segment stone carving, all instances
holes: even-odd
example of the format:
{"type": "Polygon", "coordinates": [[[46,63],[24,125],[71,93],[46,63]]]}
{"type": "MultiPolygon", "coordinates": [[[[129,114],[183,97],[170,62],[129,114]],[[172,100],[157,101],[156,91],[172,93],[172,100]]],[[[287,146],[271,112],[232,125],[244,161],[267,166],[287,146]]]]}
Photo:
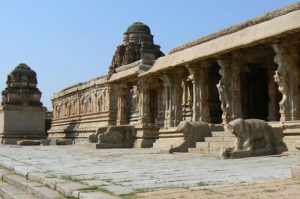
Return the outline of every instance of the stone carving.
{"type": "Polygon", "coordinates": [[[233,148],[228,148],[224,151],[222,155],[223,157],[238,156],[237,154],[241,154],[249,156],[272,154],[280,153],[287,150],[285,143],[282,140],[283,136],[282,132],[278,130],[274,130],[268,123],[262,120],[256,119],[249,119],[243,120],[245,119],[238,118],[228,123],[226,127],[226,131],[231,133],[236,136],[236,140],[233,148]],[[244,151],[254,151],[254,153],[238,153],[244,151]]]}
{"type": "Polygon", "coordinates": [[[219,94],[219,98],[221,103],[221,108],[223,112],[222,116],[223,120],[224,121],[230,114],[230,100],[229,93],[227,89],[227,87],[223,80],[221,79],[217,85],[218,90],[219,94]]]}
{"type": "Polygon", "coordinates": [[[184,138],[184,141],[176,146],[177,145],[172,145],[170,150],[169,151],[170,153],[177,152],[187,152],[188,148],[195,147],[196,143],[197,142],[204,141],[205,136],[206,137],[210,137],[211,135],[211,131],[209,127],[208,123],[203,122],[199,121],[192,122],[188,121],[181,121],[176,129],[176,133],[183,134],[184,138]]]}
{"type": "Polygon", "coordinates": [[[281,74],[280,75],[280,70],[276,70],[278,71],[275,71],[274,79],[277,84],[278,84],[278,89],[281,94],[282,94],[282,98],[280,102],[279,101],[280,113],[285,113],[290,109],[288,101],[288,87],[286,82],[286,78],[281,74]]]}
{"type": "Polygon", "coordinates": [[[37,82],[36,73],[30,67],[23,63],[21,63],[8,75],[7,80],[7,85],[6,89],[2,92],[2,105],[19,105],[38,106],[42,106],[42,103],[40,101],[41,97],[41,93],[37,87],[36,88],[37,82]]]}
{"type": "Polygon", "coordinates": [[[98,148],[129,148],[133,147],[134,140],[135,138],[134,131],[134,127],[129,125],[124,125],[120,126],[112,126],[108,127],[106,131],[104,133],[100,133],[101,129],[98,133],[98,144],[95,146],[98,148]]]}
{"type": "Polygon", "coordinates": [[[123,44],[117,47],[117,49],[113,57],[111,65],[109,69],[109,76],[116,72],[116,68],[117,68],[123,65],[126,65],[141,59],[146,59],[153,60],[164,55],[160,50],[160,46],[154,44],[150,29],[148,26],[140,22],[137,22],[129,26],[127,30],[124,34],[123,44]]]}

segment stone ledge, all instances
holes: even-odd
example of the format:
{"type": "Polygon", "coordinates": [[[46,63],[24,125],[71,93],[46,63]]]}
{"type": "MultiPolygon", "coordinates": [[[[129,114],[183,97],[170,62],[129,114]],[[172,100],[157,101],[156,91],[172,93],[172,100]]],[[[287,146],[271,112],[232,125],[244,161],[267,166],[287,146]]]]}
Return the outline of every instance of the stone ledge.
{"type": "Polygon", "coordinates": [[[196,40],[182,45],[177,47],[170,50],[169,54],[171,54],[200,44],[221,37],[238,31],[257,24],[267,21],[272,19],[289,13],[300,9],[300,2],[298,2],[288,6],[269,12],[263,15],[239,24],[230,27],[217,32],[211,34],[200,38],[196,40]]]}

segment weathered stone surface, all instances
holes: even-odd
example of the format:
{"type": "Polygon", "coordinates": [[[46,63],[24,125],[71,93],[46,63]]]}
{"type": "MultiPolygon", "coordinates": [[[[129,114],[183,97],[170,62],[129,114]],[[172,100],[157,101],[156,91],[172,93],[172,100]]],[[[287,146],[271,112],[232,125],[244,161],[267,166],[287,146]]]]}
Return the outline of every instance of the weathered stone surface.
{"type": "Polygon", "coordinates": [[[62,193],[67,196],[72,197],[70,196],[76,197],[80,196],[79,195],[80,190],[89,188],[89,186],[81,184],[82,183],[72,182],[64,182],[62,183],[57,183],[56,186],[56,190],[62,193]]]}
{"type": "MultiPolygon", "coordinates": [[[[64,150],[59,146],[28,146],[25,150],[21,150],[4,145],[0,145],[0,163],[5,159],[7,166],[11,167],[17,163],[13,161],[8,161],[8,159],[12,159],[27,165],[28,168],[34,168],[39,164],[39,169],[54,176],[60,176],[64,175],[81,182],[87,179],[94,182],[98,180],[106,182],[112,186],[121,186],[131,190],[142,189],[167,188],[172,186],[183,187],[196,186],[199,181],[209,185],[229,185],[241,182],[254,182],[290,178],[291,174],[291,167],[297,163],[294,155],[267,156],[263,157],[226,160],[204,157],[198,154],[176,153],[172,155],[168,154],[160,154],[158,150],[148,149],[113,149],[97,150],[78,145],[64,146],[64,150]]],[[[57,183],[65,183],[69,181],[55,178],[44,178],[43,183],[48,182],[47,184],[53,189],[57,183]]],[[[104,189],[107,187],[99,185],[104,189]]]]}
{"type": "Polygon", "coordinates": [[[0,195],[4,197],[4,198],[11,199],[36,199],[38,198],[33,196],[33,195],[26,193],[25,192],[18,189],[6,183],[0,181],[0,195]]]}
{"type": "Polygon", "coordinates": [[[225,158],[235,158],[256,156],[263,155],[279,154],[287,150],[285,143],[282,142],[283,135],[281,131],[273,131],[272,127],[262,120],[254,119],[242,120],[244,119],[237,119],[228,123],[226,130],[236,136],[235,144],[233,148],[228,148],[223,151],[222,156],[225,158]]]}
{"type": "Polygon", "coordinates": [[[90,192],[88,193],[80,193],[79,195],[79,199],[117,199],[120,197],[113,196],[109,194],[96,192],[90,192]]]}
{"type": "Polygon", "coordinates": [[[98,144],[95,146],[98,148],[129,148],[133,147],[134,139],[134,130],[133,126],[111,126],[109,127],[108,127],[107,131],[103,133],[98,135],[98,144]]]}

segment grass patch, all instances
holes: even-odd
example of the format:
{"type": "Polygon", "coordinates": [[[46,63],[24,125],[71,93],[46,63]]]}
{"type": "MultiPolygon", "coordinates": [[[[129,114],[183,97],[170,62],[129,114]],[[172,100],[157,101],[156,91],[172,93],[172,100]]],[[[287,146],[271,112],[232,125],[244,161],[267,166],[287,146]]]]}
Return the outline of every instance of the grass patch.
{"type": "Polygon", "coordinates": [[[73,177],[74,176],[67,175],[63,175],[59,177],[61,178],[61,179],[75,182],[82,182],[80,180],[73,177]]]}
{"type": "Polygon", "coordinates": [[[199,182],[196,184],[198,187],[203,186],[207,186],[207,184],[203,182],[199,182]]]}

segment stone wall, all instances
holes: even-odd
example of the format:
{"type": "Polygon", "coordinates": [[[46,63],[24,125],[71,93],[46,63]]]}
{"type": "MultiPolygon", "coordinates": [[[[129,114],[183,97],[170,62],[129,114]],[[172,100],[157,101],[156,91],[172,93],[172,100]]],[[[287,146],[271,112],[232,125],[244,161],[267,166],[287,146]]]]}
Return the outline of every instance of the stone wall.
{"type": "Polygon", "coordinates": [[[115,106],[114,102],[115,94],[112,87],[107,84],[107,76],[103,76],[86,82],[75,85],[55,94],[52,99],[53,107],[53,116],[51,129],[48,131],[49,137],[85,138],[87,137],[92,133],[94,133],[97,128],[101,126],[112,125],[115,121],[115,106]]]}

